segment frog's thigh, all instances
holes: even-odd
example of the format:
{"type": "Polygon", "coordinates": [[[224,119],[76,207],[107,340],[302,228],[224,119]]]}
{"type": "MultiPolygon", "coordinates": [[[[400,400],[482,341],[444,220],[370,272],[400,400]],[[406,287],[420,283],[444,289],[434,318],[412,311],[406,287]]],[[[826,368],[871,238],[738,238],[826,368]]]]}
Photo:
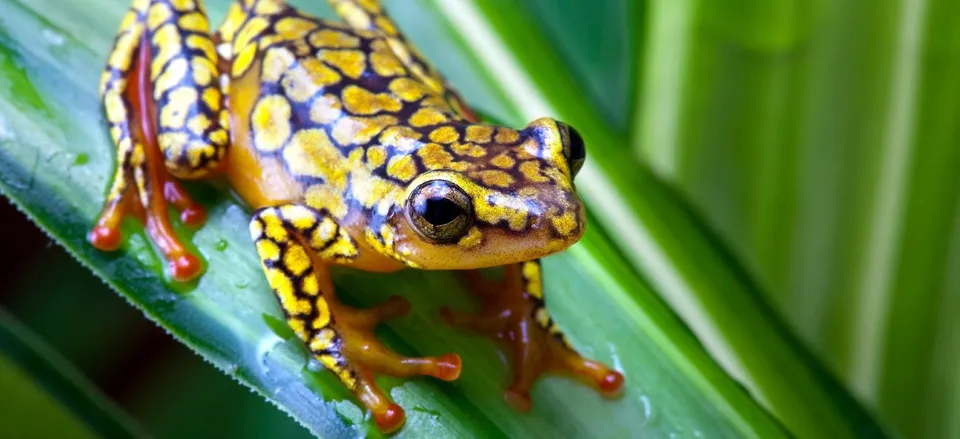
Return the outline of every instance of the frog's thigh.
{"type": "Polygon", "coordinates": [[[327,266],[331,264],[348,264],[358,256],[357,242],[326,212],[299,205],[260,208],[251,221],[250,228],[266,276],[279,301],[289,325],[318,361],[335,374],[370,410],[382,431],[393,431],[404,422],[404,410],[389,399],[373,380],[374,372],[395,376],[428,375],[448,381],[459,377],[460,359],[455,355],[417,358],[401,357],[383,345],[374,337],[373,330],[381,320],[409,312],[409,305],[403,300],[395,297],[379,307],[368,310],[357,310],[341,304],[336,300],[327,266]]]}
{"type": "Polygon", "coordinates": [[[228,116],[221,87],[217,55],[207,18],[202,7],[202,1],[188,2],[165,0],[152,0],[148,15],[147,28],[151,49],[151,77],[158,124],[157,141],[164,156],[167,169],[178,178],[202,178],[219,167],[228,147],[228,116]]]}
{"type": "Polygon", "coordinates": [[[217,166],[224,154],[227,139],[221,93],[217,81],[216,59],[201,2],[176,2],[169,0],[135,1],[123,20],[101,80],[100,90],[112,138],[117,148],[118,164],[104,208],[88,240],[101,250],[115,250],[121,245],[120,222],[129,213],[143,221],[150,236],[167,260],[174,279],[189,280],[199,275],[202,266],[197,258],[187,251],[174,232],[168,218],[168,203],[180,210],[182,222],[198,226],[205,218],[204,210],[192,202],[175,178],[200,178],[217,166]]]}

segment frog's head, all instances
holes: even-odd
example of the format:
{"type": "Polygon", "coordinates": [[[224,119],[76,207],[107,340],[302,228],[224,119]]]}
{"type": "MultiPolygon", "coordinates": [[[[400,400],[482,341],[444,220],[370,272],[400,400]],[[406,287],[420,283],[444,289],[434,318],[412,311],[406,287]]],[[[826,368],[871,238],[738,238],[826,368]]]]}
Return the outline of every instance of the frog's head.
{"type": "Polygon", "coordinates": [[[496,266],[535,259],[566,249],[582,236],[586,224],[583,205],[574,188],[573,179],[583,164],[586,156],[583,139],[572,127],[549,118],[534,120],[521,131],[508,130],[516,137],[509,143],[489,146],[459,155],[463,160],[425,172],[410,182],[403,195],[403,203],[390,220],[397,231],[394,247],[400,257],[417,266],[434,269],[460,269],[496,266]]]}

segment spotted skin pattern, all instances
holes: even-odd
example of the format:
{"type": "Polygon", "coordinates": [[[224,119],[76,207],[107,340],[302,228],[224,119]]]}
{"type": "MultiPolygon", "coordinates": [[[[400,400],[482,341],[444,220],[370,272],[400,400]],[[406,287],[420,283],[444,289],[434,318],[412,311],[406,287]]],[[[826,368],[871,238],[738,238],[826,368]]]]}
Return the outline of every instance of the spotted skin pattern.
{"type": "Polygon", "coordinates": [[[585,214],[573,184],[578,134],[569,126],[545,117],[519,129],[481,124],[433,66],[402,35],[377,0],[329,0],[345,24],[312,18],[278,0],[244,0],[234,2],[216,35],[211,35],[201,0],[136,0],[123,22],[101,84],[106,116],[118,151],[119,166],[101,216],[89,239],[97,247],[108,251],[119,247],[119,222],[128,213],[142,220],[168,260],[175,279],[190,280],[200,274],[200,263],[184,249],[170,229],[166,204],[179,208],[183,222],[199,224],[204,216],[176,181],[222,175],[255,212],[249,228],[265,274],[291,328],[316,359],[339,378],[371,412],[382,431],[394,431],[404,423],[404,412],[373,382],[374,374],[401,376],[426,375],[449,381],[459,377],[460,359],[455,354],[412,358],[399,356],[376,340],[372,331],[382,319],[405,314],[410,306],[399,297],[371,310],[352,309],[338,302],[328,270],[329,265],[343,265],[379,273],[406,268],[461,270],[484,307],[479,316],[441,310],[447,322],[504,340],[512,349],[514,377],[506,399],[522,411],[530,408],[529,389],[543,372],[572,375],[607,396],[617,394],[624,380],[620,374],[577,354],[548,313],[544,300],[540,258],[571,246],[583,234],[585,214]],[[506,276],[502,282],[483,280],[474,269],[504,265],[506,276]]]}

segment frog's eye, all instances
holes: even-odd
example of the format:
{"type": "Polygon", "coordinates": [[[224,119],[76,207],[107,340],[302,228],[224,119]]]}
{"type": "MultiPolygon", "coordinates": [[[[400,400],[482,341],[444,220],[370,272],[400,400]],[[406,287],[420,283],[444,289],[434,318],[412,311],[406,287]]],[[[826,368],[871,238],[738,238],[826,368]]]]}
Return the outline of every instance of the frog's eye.
{"type": "Polygon", "coordinates": [[[423,236],[435,242],[447,242],[456,240],[462,237],[472,224],[473,212],[473,207],[470,197],[460,188],[454,184],[444,180],[434,180],[423,183],[412,192],[407,204],[408,215],[414,228],[423,236]]]}
{"type": "Polygon", "coordinates": [[[572,175],[575,176],[582,167],[585,161],[586,155],[585,145],[583,139],[576,129],[563,123],[560,130],[563,144],[563,153],[566,158],[572,175]]]}

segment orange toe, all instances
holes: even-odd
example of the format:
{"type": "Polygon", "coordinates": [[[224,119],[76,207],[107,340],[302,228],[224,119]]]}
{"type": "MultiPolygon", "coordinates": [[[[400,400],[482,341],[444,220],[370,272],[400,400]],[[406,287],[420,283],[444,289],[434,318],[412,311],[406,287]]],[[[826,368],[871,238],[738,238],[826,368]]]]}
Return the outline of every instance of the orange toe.
{"type": "Polygon", "coordinates": [[[120,231],[116,228],[99,225],[93,228],[88,235],[88,241],[96,248],[102,251],[114,251],[118,249],[120,245],[121,237],[120,231]]]}
{"type": "Polygon", "coordinates": [[[170,272],[174,280],[181,282],[186,282],[194,279],[201,273],[201,264],[198,258],[190,254],[184,254],[169,260],[169,266],[170,272]]]}
{"type": "Polygon", "coordinates": [[[379,429],[384,433],[391,433],[399,429],[405,422],[405,413],[402,407],[394,403],[390,403],[384,411],[379,413],[374,413],[374,419],[379,429]]]}
{"type": "Polygon", "coordinates": [[[624,377],[620,372],[614,371],[610,371],[597,382],[597,387],[602,395],[606,397],[614,397],[620,394],[623,388],[624,382],[624,377]]]}
{"type": "Polygon", "coordinates": [[[446,381],[452,381],[458,379],[462,368],[462,361],[458,354],[446,354],[437,358],[435,369],[432,374],[436,378],[446,381]]]}

